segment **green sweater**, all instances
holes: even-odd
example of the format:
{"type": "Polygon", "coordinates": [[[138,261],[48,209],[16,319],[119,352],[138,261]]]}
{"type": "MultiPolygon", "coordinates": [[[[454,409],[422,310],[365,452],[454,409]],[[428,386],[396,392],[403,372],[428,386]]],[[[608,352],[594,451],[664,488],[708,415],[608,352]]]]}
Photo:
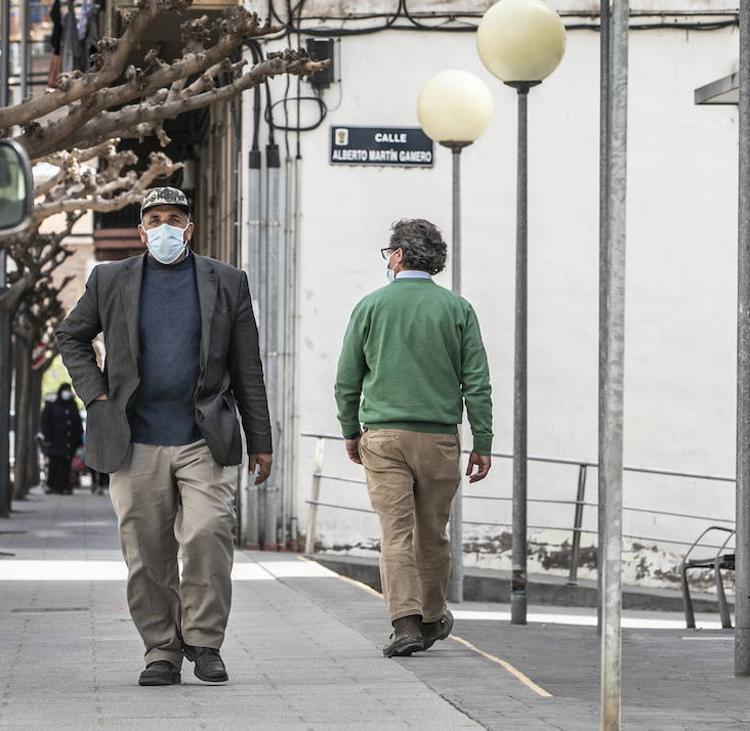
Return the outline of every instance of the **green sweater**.
{"type": "Polygon", "coordinates": [[[462,419],[464,401],[474,437],[474,450],[483,455],[490,455],[492,443],[492,406],[488,364],[476,316],[468,302],[430,280],[402,278],[366,297],[355,308],[345,336],[339,363],[335,390],[340,424],[344,436],[359,433],[361,422],[369,429],[395,428],[423,432],[443,433],[454,432],[462,419]]]}

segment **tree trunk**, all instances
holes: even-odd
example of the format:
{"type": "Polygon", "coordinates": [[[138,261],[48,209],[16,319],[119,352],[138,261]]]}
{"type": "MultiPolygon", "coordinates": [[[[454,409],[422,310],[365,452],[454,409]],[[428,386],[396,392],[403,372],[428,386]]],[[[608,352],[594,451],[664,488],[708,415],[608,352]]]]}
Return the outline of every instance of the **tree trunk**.
{"type": "Polygon", "coordinates": [[[29,458],[27,461],[27,478],[29,486],[37,486],[40,481],[39,454],[39,449],[36,437],[40,429],[41,406],[42,382],[43,372],[41,369],[31,370],[30,410],[29,431],[29,458]]]}
{"type": "Polygon", "coordinates": [[[30,457],[29,441],[31,427],[30,423],[31,415],[31,339],[27,334],[17,334],[15,339],[16,349],[16,402],[15,455],[13,489],[13,499],[22,500],[26,498],[30,486],[28,480],[28,461],[30,457]]]}

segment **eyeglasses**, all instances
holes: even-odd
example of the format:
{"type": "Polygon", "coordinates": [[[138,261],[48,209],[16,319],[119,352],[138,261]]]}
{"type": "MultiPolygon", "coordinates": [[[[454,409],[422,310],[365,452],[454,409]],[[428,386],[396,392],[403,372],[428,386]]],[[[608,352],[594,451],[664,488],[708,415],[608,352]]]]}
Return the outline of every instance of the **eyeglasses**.
{"type": "Polygon", "coordinates": [[[383,259],[388,260],[392,254],[396,251],[398,251],[398,248],[394,248],[386,247],[380,250],[382,255],[383,259]]]}

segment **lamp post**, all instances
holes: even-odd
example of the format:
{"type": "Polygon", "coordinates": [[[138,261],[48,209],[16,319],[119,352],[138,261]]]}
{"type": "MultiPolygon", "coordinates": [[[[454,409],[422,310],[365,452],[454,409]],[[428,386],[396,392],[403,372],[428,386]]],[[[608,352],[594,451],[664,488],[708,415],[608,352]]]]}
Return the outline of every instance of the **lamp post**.
{"type": "Polygon", "coordinates": [[[513,476],[511,624],[525,624],[527,604],[527,313],[527,108],[529,90],[540,83],[556,69],[565,53],[566,37],[564,26],[559,16],[542,0],[500,0],[486,12],[479,25],[477,35],[478,52],[486,68],[504,83],[517,90],[518,110],[515,316],[513,476]]]}
{"type": "MultiPolygon", "coordinates": [[[[10,501],[11,491],[9,457],[10,458],[9,448],[11,389],[12,370],[11,351],[12,340],[10,311],[0,311],[0,517],[9,517],[11,506],[10,501]]],[[[10,68],[9,56],[10,48],[9,38],[10,24],[10,0],[0,0],[0,106],[7,106],[10,102],[10,90],[9,86],[10,68]]],[[[0,294],[4,293],[8,287],[7,278],[7,252],[4,248],[0,252],[0,294]]]]}
{"type": "MultiPolygon", "coordinates": [[[[452,151],[452,287],[455,294],[461,295],[460,159],[462,150],[475,141],[485,132],[492,116],[493,102],[490,91],[481,79],[470,73],[458,70],[446,70],[433,77],[423,89],[418,98],[417,112],[420,125],[429,137],[452,151]]],[[[463,576],[462,491],[459,485],[452,507],[450,523],[451,576],[448,593],[448,599],[455,602],[463,601],[463,576]]]]}
{"type": "Polygon", "coordinates": [[[734,670],[736,676],[750,676],[750,446],[747,441],[750,430],[750,1],[742,0],[740,4],[739,133],[738,288],[737,374],[736,535],[736,617],[734,670]]]}

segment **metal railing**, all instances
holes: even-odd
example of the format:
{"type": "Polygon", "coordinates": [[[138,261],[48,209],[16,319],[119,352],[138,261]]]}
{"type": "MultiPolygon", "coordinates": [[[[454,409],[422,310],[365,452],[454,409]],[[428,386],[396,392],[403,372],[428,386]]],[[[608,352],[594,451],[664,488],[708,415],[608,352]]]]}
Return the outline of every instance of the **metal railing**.
{"type": "MultiPolygon", "coordinates": [[[[528,462],[578,467],[575,499],[529,498],[528,503],[574,506],[573,525],[527,525],[528,529],[541,530],[570,531],[571,535],[571,557],[568,584],[577,585],[582,535],[597,535],[597,530],[583,528],[584,507],[598,508],[598,503],[586,500],[587,475],[590,469],[599,467],[596,462],[590,461],[529,455],[528,462]]],[[[373,510],[320,501],[321,483],[327,481],[366,485],[366,480],[343,477],[324,472],[325,443],[329,441],[344,442],[343,437],[334,434],[303,432],[301,437],[316,439],[311,494],[306,503],[309,507],[306,535],[306,553],[313,553],[317,534],[318,507],[370,514],[375,514],[373,510]]],[[[635,466],[624,466],[624,472],[735,484],[734,477],[676,470],[635,466]]],[[[697,520],[712,524],[721,523],[733,526],[735,521],[728,519],[675,511],[629,506],[625,505],[622,511],[684,519],[697,520]]],[[[623,538],[657,544],[662,543],[679,546],[693,546],[691,541],[631,534],[623,534],[623,538]]],[[[463,500],[478,500],[512,502],[512,496],[467,495],[463,494],[463,500]]],[[[504,527],[511,527],[511,522],[479,521],[463,519],[462,524],[504,527]]],[[[512,454],[503,452],[493,452],[491,457],[499,459],[512,459],[512,454]]],[[[706,544],[704,548],[718,549],[720,547],[706,544]]],[[[463,450],[463,454],[469,454],[470,450],[463,450]]]]}

